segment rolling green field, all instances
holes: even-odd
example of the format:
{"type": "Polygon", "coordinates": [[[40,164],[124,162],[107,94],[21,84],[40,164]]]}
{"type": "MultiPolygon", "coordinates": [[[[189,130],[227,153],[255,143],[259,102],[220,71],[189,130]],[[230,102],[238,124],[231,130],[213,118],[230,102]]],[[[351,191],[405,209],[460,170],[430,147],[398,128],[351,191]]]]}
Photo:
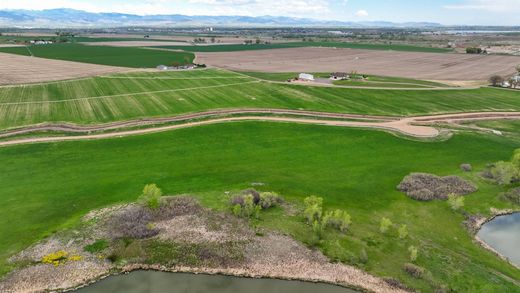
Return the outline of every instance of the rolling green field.
{"type": "Polygon", "coordinates": [[[468,90],[375,90],[313,87],[307,86],[277,84],[265,82],[236,73],[217,70],[198,70],[183,72],[143,72],[35,85],[0,87],[0,128],[6,128],[45,122],[54,122],[97,123],[148,117],[170,116],[213,109],[240,108],[267,108],[300,109],[333,112],[382,115],[419,115],[437,113],[472,111],[520,111],[520,93],[506,90],[487,88],[468,90]]]}
{"type": "Polygon", "coordinates": [[[0,52],[16,54],[28,56],[32,53],[36,57],[96,64],[136,68],[154,68],[159,65],[170,65],[175,62],[181,64],[192,63],[194,59],[194,54],[185,52],[173,52],[130,47],[87,46],[87,45],[64,43],[66,44],[39,45],[23,47],[0,48],[0,52]]]}
{"type": "Polygon", "coordinates": [[[428,47],[423,47],[411,45],[395,44],[368,44],[358,43],[336,42],[320,42],[292,42],[284,43],[262,44],[242,45],[244,44],[214,45],[204,45],[182,46],[158,46],[157,48],[173,49],[178,50],[182,50],[190,52],[226,52],[239,51],[256,50],[275,49],[290,48],[313,47],[326,47],[347,48],[356,49],[379,50],[387,50],[411,52],[419,52],[442,53],[453,52],[449,49],[428,47]]]}
{"type": "MultiPolygon", "coordinates": [[[[0,236],[1,270],[5,273],[9,268],[5,261],[8,256],[53,232],[74,225],[81,216],[93,209],[116,203],[133,201],[146,183],[156,183],[168,194],[195,194],[207,205],[218,208],[227,204],[223,191],[243,189],[255,182],[266,183],[261,189],[278,192],[289,200],[299,202],[308,195],[324,196],[326,209],[341,208],[352,214],[353,225],[346,236],[330,233],[317,247],[333,259],[353,264],[376,275],[395,277],[422,292],[433,292],[435,286],[445,285],[457,292],[514,292],[519,290],[508,278],[520,280],[520,272],[472,242],[471,235],[462,227],[463,215],[451,211],[446,202],[417,202],[396,191],[395,187],[406,174],[418,171],[444,175],[459,174],[459,163],[472,163],[475,171],[464,175],[479,185],[480,191],[467,197],[465,210],[469,213],[489,215],[489,207],[511,208],[496,197],[503,189],[479,180],[476,173],[488,163],[509,158],[520,142],[502,137],[467,133],[461,133],[444,142],[420,142],[403,139],[384,132],[335,127],[250,122],[221,124],[148,135],[103,140],[29,145],[0,148],[0,236]],[[434,285],[423,280],[412,278],[402,271],[402,264],[408,262],[408,245],[420,247],[417,263],[431,272],[434,285]],[[410,237],[400,241],[393,232],[386,236],[378,232],[380,217],[389,217],[395,224],[408,224],[410,237]],[[366,264],[355,261],[362,248],[369,255],[366,264]]],[[[262,215],[257,225],[282,231],[304,242],[308,241],[311,231],[299,217],[288,217],[276,210],[262,215]]]]}
{"type": "MultiPolygon", "coordinates": [[[[449,87],[447,85],[435,82],[420,80],[396,77],[392,77],[368,75],[364,75],[367,80],[337,80],[332,83],[336,85],[354,86],[373,87],[391,87],[414,88],[449,87]]],[[[297,77],[299,73],[294,72],[290,73],[279,73],[257,72],[239,72],[239,73],[256,78],[271,81],[285,81],[297,77]]],[[[330,73],[311,73],[318,78],[330,78],[330,73]]]]}

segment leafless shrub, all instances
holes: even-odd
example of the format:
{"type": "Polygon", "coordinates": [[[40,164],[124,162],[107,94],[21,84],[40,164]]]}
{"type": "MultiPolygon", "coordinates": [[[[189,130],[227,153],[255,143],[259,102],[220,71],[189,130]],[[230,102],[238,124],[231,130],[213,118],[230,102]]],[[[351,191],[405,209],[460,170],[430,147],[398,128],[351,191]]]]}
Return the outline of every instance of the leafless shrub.
{"type": "Polygon", "coordinates": [[[196,214],[202,210],[202,208],[196,199],[188,196],[179,196],[173,197],[163,198],[160,206],[161,207],[153,211],[153,216],[154,220],[164,220],[171,219],[177,216],[192,214],[196,214]]]}
{"type": "Polygon", "coordinates": [[[397,289],[407,290],[408,288],[398,280],[394,278],[388,277],[383,278],[383,280],[390,286],[397,289]]]}
{"type": "Polygon", "coordinates": [[[197,213],[203,209],[196,200],[190,197],[180,196],[178,197],[166,197],[161,199],[161,204],[158,208],[154,209],[139,205],[131,206],[122,210],[115,214],[109,219],[108,224],[112,233],[113,238],[129,238],[140,239],[149,238],[157,235],[160,231],[154,228],[153,222],[171,219],[178,216],[197,213]]]}
{"type": "Polygon", "coordinates": [[[472,170],[472,165],[470,164],[461,164],[460,167],[461,170],[465,172],[471,172],[472,170]]]}
{"type": "Polygon", "coordinates": [[[411,263],[405,263],[403,266],[403,270],[406,272],[411,276],[418,279],[422,277],[424,273],[424,268],[418,266],[411,263]]]}
{"type": "Polygon", "coordinates": [[[404,178],[402,182],[397,186],[398,190],[406,193],[411,198],[422,201],[427,201],[435,199],[439,199],[443,200],[447,199],[449,194],[464,195],[475,192],[477,188],[474,184],[456,176],[452,176],[440,177],[435,175],[423,173],[412,173],[404,178]]]}
{"type": "Polygon", "coordinates": [[[142,239],[152,237],[158,234],[160,232],[152,227],[150,224],[153,218],[152,211],[146,207],[138,206],[132,206],[111,217],[109,224],[111,227],[113,238],[129,238],[142,239]]]}

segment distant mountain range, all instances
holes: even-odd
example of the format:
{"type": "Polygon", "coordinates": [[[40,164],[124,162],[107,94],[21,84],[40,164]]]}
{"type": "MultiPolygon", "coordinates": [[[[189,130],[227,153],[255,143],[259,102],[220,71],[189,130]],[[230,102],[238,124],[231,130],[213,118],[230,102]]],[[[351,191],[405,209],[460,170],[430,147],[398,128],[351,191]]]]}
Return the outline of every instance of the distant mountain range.
{"type": "Polygon", "coordinates": [[[305,18],[270,16],[251,17],[247,16],[192,16],[173,14],[175,15],[148,15],[144,16],[118,13],[93,13],[79,10],[67,9],[50,9],[48,10],[0,10],[0,27],[39,28],[56,28],[60,27],[91,28],[134,26],[174,26],[178,27],[205,26],[248,27],[290,27],[294,26],[311,27],[438,27],[442,24],[423,22],[404,23],[382,22],[358,22],[328,21],[305,18]]]}

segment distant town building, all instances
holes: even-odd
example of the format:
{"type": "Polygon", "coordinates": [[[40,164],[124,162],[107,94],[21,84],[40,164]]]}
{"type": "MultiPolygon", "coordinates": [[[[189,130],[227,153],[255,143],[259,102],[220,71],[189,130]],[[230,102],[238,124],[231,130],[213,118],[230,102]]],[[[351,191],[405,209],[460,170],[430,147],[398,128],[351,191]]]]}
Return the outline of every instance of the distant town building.
{"type": "Polygon", "coordinates": [[[311,74],[304,73],[300,73],[298,77],[299,80],[308,81],[314,81],[315,79],[313,75],[311,74]]]}

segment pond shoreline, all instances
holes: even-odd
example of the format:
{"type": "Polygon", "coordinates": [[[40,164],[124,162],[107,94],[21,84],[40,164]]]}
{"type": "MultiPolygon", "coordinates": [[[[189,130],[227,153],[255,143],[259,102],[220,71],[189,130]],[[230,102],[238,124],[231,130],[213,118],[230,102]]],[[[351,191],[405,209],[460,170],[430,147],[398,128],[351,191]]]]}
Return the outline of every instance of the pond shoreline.
{"type": "Polygon", "coordinates": [[[520,210],[493,210],[491,216],[484,218],[476,223],[477,224],[473,227],[474,239],[476,243],[485,249],[491,252],[509,264],[520,270],[520,266],[516,264],[511,262],[508,257],[507,257],[488,244],[482,239],[478,235],[478,233],[484,225],[492,221],[498,217],[516,214],[520,212],[520,210]]]}
{"type": "Polygon", "coordinates": [[[335,282],[330,282],[313,278],[303,278],[283,276],[266,276],[250,274],[245,270],[229,269],[194,268],[186,267],[180,267],[170,268],[159,265],[134,264],[123,267],[121,271],[111,273],[100,276],[76,287],[68,288],[58,291],[59,292],[74,292],[83,288],[88,287],[105,279],[112,277],[129,274],[138,271],[152,271],[169,273],[174,274],[179,273],[183,273],[196,275],[219,276],[235,277],[239,278],[254,279],[263,279],[287,281],[295,281],[307,283],[314,283],[332,285],[360,292],[375,292],[364,288],[355,286],[347,283],[335,282]]]}

